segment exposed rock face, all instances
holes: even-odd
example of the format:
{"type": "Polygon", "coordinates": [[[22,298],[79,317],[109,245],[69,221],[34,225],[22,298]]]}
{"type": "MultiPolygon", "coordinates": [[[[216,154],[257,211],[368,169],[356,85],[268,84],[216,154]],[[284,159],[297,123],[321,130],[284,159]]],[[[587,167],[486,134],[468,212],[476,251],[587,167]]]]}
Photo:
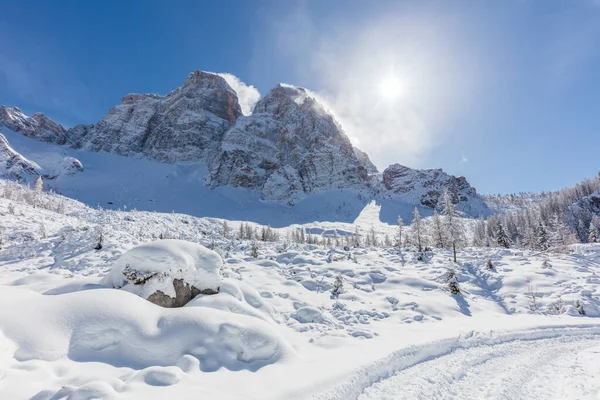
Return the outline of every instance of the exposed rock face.
{"type": "Polygon", "coordinates": [[[149,94],[130,94],[123,97],[121,103],[111,109],[103,119],[94,125],[78,126],[68,131],[68,141],[73,147],[91,151],[103,151],[128,156],[141,154],[149,158],[163,162],[185,162],[208,161],[216,152],[224,134],[242,114],[236,93],[219,75],[194,70],[188,77],[184,85],[164,96],[149,94]]]}
{"type": "Polygon", "coordinates": [[[211,174],[211,186],[228,186],[252,188],[260,190],[263,199],[273,201],[285,201],[289,204],[293,204],[307,193],[327,189],[350,188],[366,188],[368,179],[367,170],[357,157],[350,142],[341,127],[325,109],[302,88],[278,85],[256,104],[253,114],[239,119],[236,125],[225,134],[218,157],[212,165],[211,174]]]}
{"type": "Polygon", "coordinates": [[[374,174],[379,172],[377,167],[373,164],[369,157],[367,153],[364,152],[356,147],[353,147],[354,152],[356,156],[360,162],[365,168],[369,174],[374,174]]]}
{"type": "Polygon", "coordinates": [[[471,187],[464,177],[456,177],[448,174],[439,169],[416,170],[397,164],[393,164],[383,171],[383,185],[388,192],[398,196],[409,203],[419,204],[432,209],[440,207],[443,194],[447,190],[452,196],[453,202],[462,206],[469,211],[469,215],[485,215],[489,210],[477,193],[475,188],[471,187]],[[481,210],[481,213],[476,212],[474,214],[470,211],[481,210]]]}
{"type": "Polygon", "coordinates": [[[210,295],[219,293],[217,291],[210,289],[201,290],[183,281],[183,279],[173,279],[173,286],[175,293],[175,297],[172,297],[164,293],[160,290],[158,290],[149,296],[147,300],[157,305],[168,308],[182,307],[198,295],[201,294],[210,295]]]}
{"type": "Polygon", "coordinates": [[[13,131],[18,132],[26,136],[42,141],[59,144],[64,144],[66,140],[66,131],[64,127],[48,118],[43,114],[37,113],[30,117],[26,116],[18,107],[7,107],[2,105],[0,108],[0,126],[4,126],[13,131]]]}
{"type": "Polygon", "coordinates": [[[34,178],[40,175],[41,167],[34,162],[27,159],[13,149],[9,144],[5,136],[0,133],[0,177],[21,181],[34,177],[34,178]]]}

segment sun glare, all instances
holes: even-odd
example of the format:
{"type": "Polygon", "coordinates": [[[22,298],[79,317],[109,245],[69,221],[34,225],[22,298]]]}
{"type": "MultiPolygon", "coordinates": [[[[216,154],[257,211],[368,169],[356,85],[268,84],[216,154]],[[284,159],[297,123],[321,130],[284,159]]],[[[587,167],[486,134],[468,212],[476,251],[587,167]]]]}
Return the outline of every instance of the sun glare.
{"type": "Polygon", "coordinates": [[[399,96],[401,95],[403,87],[402,82],[396,76],[392,75],[388,75],[383,77],[379,84],[379,87],[378,87],[380,95],[385,99],[389,101],[395,100],[399,96]]]}

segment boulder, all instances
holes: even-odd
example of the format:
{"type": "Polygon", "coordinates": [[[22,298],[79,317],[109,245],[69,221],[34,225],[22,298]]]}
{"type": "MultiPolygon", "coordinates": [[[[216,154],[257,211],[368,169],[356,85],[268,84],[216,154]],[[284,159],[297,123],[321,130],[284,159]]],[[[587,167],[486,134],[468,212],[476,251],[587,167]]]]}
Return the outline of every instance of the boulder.
{"type": "Polygon", "coordinates": [[[136,294],[159,306],[171,308],[176,307],[182,307],[199,294],[209,295],[219,293],[221,282],[220,268],[224,263],[219,254],[199,244],[176,239],[165,239],[135,247],[124,254],[116,261],[108,275],[103,280],[103,284],[116,288],[123,289],[136,294]]]}

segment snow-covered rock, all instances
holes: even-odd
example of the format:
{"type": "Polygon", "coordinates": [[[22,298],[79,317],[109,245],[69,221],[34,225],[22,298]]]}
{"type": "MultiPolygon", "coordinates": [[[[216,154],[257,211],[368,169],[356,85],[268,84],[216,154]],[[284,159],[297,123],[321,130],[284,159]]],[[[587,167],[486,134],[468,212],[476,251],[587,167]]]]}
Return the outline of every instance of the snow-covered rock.
{"type": "Polygon", "coordinates": [[[103,151],[127,156],[140,155],[162,162],[187,162],[208,161],[216,152],[223,135],[236,121],[242,114],[236,93],[220,75],[200,71],[190,73],[183,86],[163,96],[151,94],[129,94],[124,97],[119,105],[114,106],[103,119],[95,124],[77,126],[68,131],[68,140],[71,146],[91,151],[103,151]]]}
{"type": "Polygon", "coordinates": [[[102,282],[106,285],[127,290],[163,307],[181,307],[199,294],[215,294],[219,292],[221,283],[220,267],[224,264],[219,254],[201,245],[183,240],[165,239],[135,247],[121,256],[114,264],[110,272],[102,282]]]}
{"type": "Polygon", "coordinates": [[[19,181],[27,180],[30,178],[39,176],[41,170],[40,166],[24,157],[13,149],[4,135],[0,133],[0,177],[8,178],[19,181]]]}
{"type": "Polygon", "coordinates": [[[24,114],[19,108],[0,105],[0,127],[4,126],[9,129],[35,139],[52,143],[60,144],[64,144],[66,140],[66,129],[61,125],[48,118],[43,114],[37,113],[30,117],[24,114]]]}
{"type": "Polygon", "coordinates": [[[441,169],[415,170],[399,164],[392,164],[383,171],[383,193],[402,200],[410,204],[421,205],[431,209],[439,208],[442,197],[447,190],[452,196],[453,202],[458,205],[459,209],[469,216],[486,216],[492,213],[485,203],[478,195],[475,189],[467,181],[464,177],[457,177],[447,174],[441,169]]]}
{"type": "Polygon", "coordinates": [[[211,186],[245,187],[259,190],[264,200],[286,202],[291,205],[306,194],[327,189],[366,188],[368,180],[367,169],[357,157],[350,141],[332,115],[304,89],[280,84],[269,92],[256,105],[252,115],[240,118],[235,126],[225,134],[218,158],[211,167],[211,186]]]}

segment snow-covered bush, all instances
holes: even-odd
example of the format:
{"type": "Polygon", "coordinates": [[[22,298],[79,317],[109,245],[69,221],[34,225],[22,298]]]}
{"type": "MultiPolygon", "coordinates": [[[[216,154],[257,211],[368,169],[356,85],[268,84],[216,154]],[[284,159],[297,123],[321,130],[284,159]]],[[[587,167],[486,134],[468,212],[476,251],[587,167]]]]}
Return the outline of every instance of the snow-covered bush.
{"type": "Polygon", "coordinates": [[[214,294],[219,292],[221,281],[220,269],[223,261],[219,254],[201,245],[181,240],[165,239],[135,247],[126,253],[116,261],[108,275],[102,280],[105,285],[123,289],[136,294],[158,305],[165,307],[180,307],[184,305],[198,294],[214,294]]]}
{"type": "Polygon", "coordinates": [[[458,276],[456,270],[452,268],[448,268],[447,272],[445,277],[448,289],[453,295],[460,294],[461,294],[461,292],[458,281],[458,276]]]}

